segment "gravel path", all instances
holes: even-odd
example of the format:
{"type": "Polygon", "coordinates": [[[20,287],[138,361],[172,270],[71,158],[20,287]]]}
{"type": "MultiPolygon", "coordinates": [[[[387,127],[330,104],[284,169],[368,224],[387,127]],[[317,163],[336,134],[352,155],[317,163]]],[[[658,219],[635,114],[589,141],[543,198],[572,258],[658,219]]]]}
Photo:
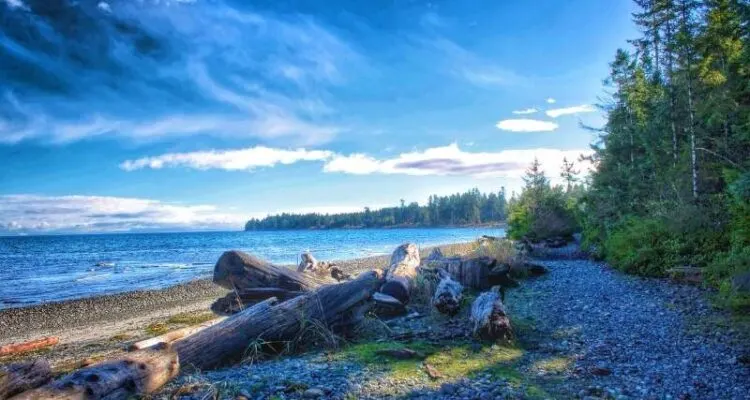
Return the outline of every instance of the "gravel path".
{"type": "Polygon", "coordinates": [[[286,358],[207,373],[183,376],[161,395],[171,395],[179,388],[189,388],[181,398],[209,398],[217,392],[221,398],[245,400],[315,398],[348,399],[368,398],[473,399],[577,398],[582,399],[750,399],[750,368],[747,364],[750,345],[746,321],[730,321],[730,316],[711,308],[705,291],[696,287],[624,275],[600,263],[578,259],[574,248],[546,254],[558,258],[542,262],[551,270],[548,275],[523,281],[521,287],[508,292],[505,302],[516,328],[523,354],[512,366],[511,378],[484,370],[470,374],[467,378],[434,380],[405,378],[397,379],[387,373],[388,365],[364,364],[321,353],[286,358]]]}
{"type": "Polygon", "coordinates": [[[599,263],[578,260],[574,261],[550,261],[546,263],[552,272],[543,278],[525,282],[520,290],[512,292],[507,301],[511,315],[518,319],[527,319],[531,338],[526,345],[537,353],[567,357],[572,360],[571,367],[564,374],[560,388],[583,397],[590,395],[645,399],[750,399],[750,369],[742,361],[749,350],[748,333],[727,323],[729,317],[711,308],[704,291],[696,287],[676,284],[667,281],[626,276],[599,263]]]}

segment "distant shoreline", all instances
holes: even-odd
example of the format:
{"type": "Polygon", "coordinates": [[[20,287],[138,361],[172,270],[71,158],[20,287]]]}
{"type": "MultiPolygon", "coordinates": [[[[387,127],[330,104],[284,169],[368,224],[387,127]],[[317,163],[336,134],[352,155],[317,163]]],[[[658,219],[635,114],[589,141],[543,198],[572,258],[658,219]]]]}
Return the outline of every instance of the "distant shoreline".
{"type": "Polygon", "coordinates": [[[461,229],[484,228],[491,228],[495,229],[507,227],[507,223],[503,222],[499,223],[495,222],[496,223],[457,225],[428,225],[410,224],[379,226],[360,226],[324,227],[293,228],[271,229],[244,229],[245,232],[264,232],[287,231],[311,231],[334,230],[351,230],[374,229],[381,229],[385,230],[398,229],[461,229]]]}

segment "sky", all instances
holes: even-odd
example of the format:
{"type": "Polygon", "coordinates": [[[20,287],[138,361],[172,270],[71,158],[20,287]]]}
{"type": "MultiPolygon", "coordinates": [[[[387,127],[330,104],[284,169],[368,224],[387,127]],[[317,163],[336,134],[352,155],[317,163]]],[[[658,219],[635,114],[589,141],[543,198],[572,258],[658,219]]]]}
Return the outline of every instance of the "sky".
{"type": "Polygon", "coordinates": [[[594,137],[580,125],[601,126],[605,120],[596,106],[606,94],[602,83],[615,50],[637,34],[629,16],[634,9],[630,0],[438,1],[380,1],[374,2],[291,0],[228,1],[184,0],[0,0],[0,234],[164,230],[241,229],[246,219],[281,212],[337,212],[396,205],[400,200],[424,202],[430,194],[444,195],[475,188],[485,191],[520,191],[524,169],[537,156],[550,178],[557,178],[563,157],[574,160],[588,151],[594,137]]]}

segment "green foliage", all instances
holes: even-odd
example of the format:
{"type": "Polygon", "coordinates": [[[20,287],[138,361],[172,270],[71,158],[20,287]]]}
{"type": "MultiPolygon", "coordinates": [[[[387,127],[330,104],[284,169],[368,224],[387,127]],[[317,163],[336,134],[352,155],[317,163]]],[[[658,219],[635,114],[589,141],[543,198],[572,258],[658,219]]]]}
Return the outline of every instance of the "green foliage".
{"type": "Polygon", "coordinates": [[[475,224],[504,222],[506,215],[506,203],[505,190],[501,189],[498,193],[480,193],[478,189],[473,189],[464,193],[447,196],[430,195],[427,205],[421,206],[415,202],[407,204],[402,200],[400,207],[388,207],[376,210],[372,210],[366,207],[360,212],[329,214],[310,213],[306,214],[294,214],[286,213],[266,217],[262,219],[250,219],[245,226],[245,230],[324,229],[355,227],[436,226],[471,225],[475,224]]]}
{"type": "Polygon", "coordinates": [[[651,207],[649,215],[644,217],[632,216],[626,218],[610,232],[604,244],[604,250],[607,261],[617,268],[629,273],[650,276],[664,276],[667,269],[674,267],[687,265],[699,267],[705,267],[712,261],[716,253],[726,250],[728,242],[723,224],[715,214],[715,208],[672,204],[659,204],[651,207]]]}
{"type": "Polygon", "coordinates": [[[633,50],[617,50],[607,81],[612,98],[600,106],[607,115],[607,123],[598,133],[591,160],[597,167],[588,182],[588,190],[579,203],[584,246],[597,252],[622,270],[639,274],[661,276],[667,268],[684,265],[708,267],[708,283],[720,288],[726,299],[736,300],[729,290],[730,270],[739,266],[750,243],[750,114],[750,41],[746,28],[750,22],[750,9],[746,1],[734,0],[635,0],[638,8],[633,17],[642,34],[631,42],[633,50]]]}
{"type": "MultiPolygon", "coordinates": [[[[529,169],[524,180],[526,184],[520,196],[511,200],[509,206],[508,229],[507,233],[510,238],[517,239],[527,237],[532,240],[541,240],[555,236],[570,237],[578,228],[576,217],[576,211],[578,202],[572,186],[567,192],[561,186],[551,187],[543,172],[539,168],[539,164],[536,159],[529,169]]],[[[572,163],[568,165],[567,161],[563,168],[572,169],[572,163]]]]}

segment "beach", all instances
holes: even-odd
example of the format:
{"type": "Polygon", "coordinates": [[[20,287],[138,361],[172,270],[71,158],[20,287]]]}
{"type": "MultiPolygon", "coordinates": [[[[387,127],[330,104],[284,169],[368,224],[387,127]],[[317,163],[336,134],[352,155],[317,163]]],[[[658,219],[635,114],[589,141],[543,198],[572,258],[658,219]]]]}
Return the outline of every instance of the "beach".
{"type": "MultiPolygon", "coordinates": [[[[155,328],[172,330],[191,324],[184,322],[189,314],[205,320],[217,317],[210,310],[210,305],[218,298],[228,294],[227,290],[212,283],[210,279],[198,279],[163,289],[136,291],[49,303],[25,307],[0,310],[0,345],[15,343],[47,336],[58,336],[61,344],[37,353],[0,357],[0,364],[41,355],[48,359],[57,370],[63,371],[71,369],[88,359],[101,359],[122,352],[127,345],[156,335],[155,328]]],[[[341,269],[350,274],[387,266],[390,254],[334,261],[341,269]]],[[[448,245],[436,246],[448,254],[456,254],[467,251],[473,243],[458,243],[448,245]]],[[[420,250],[425,257],[434,247],[426,247],[420,250]]]]}

